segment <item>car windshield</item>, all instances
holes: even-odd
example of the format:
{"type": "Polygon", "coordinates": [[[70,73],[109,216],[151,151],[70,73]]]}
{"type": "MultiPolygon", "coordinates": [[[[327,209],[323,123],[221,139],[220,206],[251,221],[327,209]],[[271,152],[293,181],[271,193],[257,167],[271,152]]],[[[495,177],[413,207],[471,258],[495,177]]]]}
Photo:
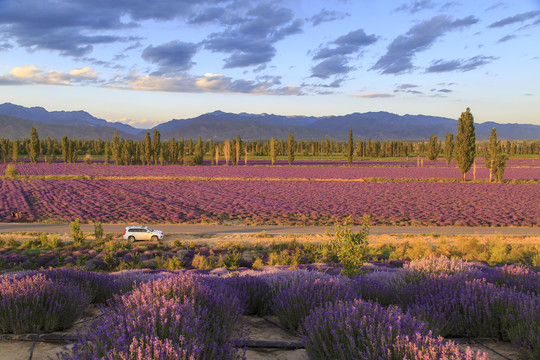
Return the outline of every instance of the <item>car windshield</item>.
{"type": "Polygon", "coordinates": [[[152,232],[154,230],[150,229],[152,228],[146,227],[146,229],[148,232],[152,232]]]}

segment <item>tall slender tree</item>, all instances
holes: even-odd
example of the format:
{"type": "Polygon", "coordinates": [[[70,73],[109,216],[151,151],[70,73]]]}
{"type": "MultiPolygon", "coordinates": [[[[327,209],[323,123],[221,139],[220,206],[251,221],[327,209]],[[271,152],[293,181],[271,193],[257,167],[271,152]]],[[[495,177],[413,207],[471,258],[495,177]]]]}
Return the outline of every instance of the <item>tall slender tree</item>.
{"type": "Polygon", "coordinates": [[[452,133],[447,133],[445,139],[444,151],[444,155],[447,165],[448,167],[453,157],[454,147],[454,137],[452,133]]]}
{"type": "Polygon", "coordinates": [[[37,163],[40,152],[40,146],[39,139],[37,131],[35,127],[31,127],[30,142],[28,148],[28,152],[31,164],[32,163],[37,163]]]}
{"type": "Polygon", "coordinates": [[[203,143],[200,135],[199,134],[197,142],[195,146],[193,162],[196,165],[202,165],[204,157],[203,143]]]}
{"type": "Polygon", "coordinates": [[[143,155],[144,161],[144,165],[150,165],[152,157],[153,151],[152,141],[149,132],[146,132],[145,135],[143,142],[144,144],[144,151],[143,155]]]}
{"type": "Polygon", "coordinates": [[[288,160],[289,165],[290,165],[294,162],[296,149],[296,143],[293,136],[292,132],[290,132],[287,140],[287,144],[288,160]]]}
{"type": "Polygon", "coordinates": [[[231,150],[230,140],[225,138],[223,146],[223,150],[225,162],[226,165],[229,165],[230,154],[231,150]]]}
{"type": "Polygon", "coordinates": [[[496,129],[497,128],[493,127],[489,137],[489,141],[486,153],[485,162],[485,166],[490,170],[489,179],[491,183],[493,175],[497,182],[502,182],[502,178],[504,173],[507,157],[503,152],[501,143],[497,137],[496,129]]]}
{"type": "Polygon", "coordinates": [[[353,131],[354,130],[350,129],[348,135],[347,154],[347,159],[348,165],[352,165],[351,164],[353,160],[354,150],[354,148],[353,131]]]}
{"type": "Polygon", "coordinates": [[[271,138],[270,143],[270,150],[271,164],[274,165],[276,160],[276,140],[275,138],[271,138]]]}
{"type": "Polygon", "coordinates": [[[427,147],[427,151],[426,155],[428,159],[432,161],[437,159],[440,149],[437,139],[437,136],[433,135],[430,135],[429,138],[427,147]]]}
{"type": "Polygon", "coordinates": [[[161,149],[161,147],[160,134],[158,130],[154,128],[153,131],[152,145],[153,159],[154,165],[157,165],[161,149]]]}
{"type": "Polygon", "coordinates": [[[469,108],[467,108],[465,112],[462,113],[458,120],[458,131],[455,144],[455,157],[459,170],[463,177],[464,182],[466,174],[470,169],[475,160],[476,148],[476,142],[474,122],[474,118],[469,108]]]}
{"type": "Polygon", "coordinates": [[[14,140],[12,144],[12,150],[11,159],[12,163],[17,163],[18,159],[19,149],[18,140],[14,140]]]}
{"type": "Polygon", "coordinates": [[[117,165],[121,163],[121,152],[120,141],[119,136],[117,131],[115,131],[114,135],[113,135],[111,147],[112,157],[114,158],[115,162],[117,165]]]}

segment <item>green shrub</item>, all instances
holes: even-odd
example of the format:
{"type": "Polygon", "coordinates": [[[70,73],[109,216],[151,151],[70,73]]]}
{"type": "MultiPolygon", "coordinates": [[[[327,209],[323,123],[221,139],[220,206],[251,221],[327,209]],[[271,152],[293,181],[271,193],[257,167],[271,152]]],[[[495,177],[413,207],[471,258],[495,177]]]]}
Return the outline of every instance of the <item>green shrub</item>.
{"type": "Polygon", "coordinates": [[[195,254],[193,259],[192,262],[192,266],[197,269],[202,270],[211,269],[216,268],[217,264],[217,263],[216,259],[212,256],[207,256],[209,257],[199,254],[195,254]]]}
{"type": "Polygon", "coordinates": [[[70,223],[71,236],[73,237],[74,243],[74,244],[78,246],[83,244],[84,243],[85,237],[81,229],[80,228],[79,220],[77,217],[75,220],[70,223]]]}
{"type": "Polygon", "coordinates": [[[342,273],[347,276],[352,276],[358,273],[360,267],[363,265],[366,258],[368,248],[369,222],[369,215],[363,216],[362,229],[356,233],[350,229],[350,215],[343,224],[336,223],[334,226],[334,237],[331,241],[331,246],[336,252],[339,259],[343,266],[342,273]]]}
{"type": "Polygon", "coordinates": [[[16,166],[12,164],[8,164],[5,169],[5,176],[9,178],[16,179],[18,175],[18,170],[16,166]]]}
{"type": "Polygon", "coordinates": [[[101,242],[103,238],[104,231],[103,230],[101,222],[99,222],[94,224],[94,231],[95,241],[97,242],[101,242]]]}

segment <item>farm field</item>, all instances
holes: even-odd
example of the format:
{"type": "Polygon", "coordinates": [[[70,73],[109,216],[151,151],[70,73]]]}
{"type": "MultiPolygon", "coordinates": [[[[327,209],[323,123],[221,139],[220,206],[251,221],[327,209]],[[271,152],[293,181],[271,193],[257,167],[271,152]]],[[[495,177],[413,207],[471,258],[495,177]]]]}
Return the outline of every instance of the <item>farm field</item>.
{"type": "MultiPolygon", "coordinates": [[[[24,216],[22,220],[32,222],[68,222],[75,218],[85,222],[100,221],[106,223],[225,223],[299,225],[331,224],[351,215],[353,222],[359,223],[364,214],[369,214],[373,225],[485,226],[538,226],[540,219],[540,183],[540,170],[537,159],[511,159],[505,174],[506,184],[487,183],[487,169],[478,167],[477,182],[458,182],[459,174],[456,168],[447,168],[442,161],[434,161],[437,165],[420,167],[403,165],[396,161],[358,162],[353,166],[316,165],[268,166],[131,166],[68,164],[16,164],[21,179],[0,178],[0,221],[11,221],[11,211],[20,211],[24,216]]],[[[410,165],[417,163],[402,161],[410,165]]]]}

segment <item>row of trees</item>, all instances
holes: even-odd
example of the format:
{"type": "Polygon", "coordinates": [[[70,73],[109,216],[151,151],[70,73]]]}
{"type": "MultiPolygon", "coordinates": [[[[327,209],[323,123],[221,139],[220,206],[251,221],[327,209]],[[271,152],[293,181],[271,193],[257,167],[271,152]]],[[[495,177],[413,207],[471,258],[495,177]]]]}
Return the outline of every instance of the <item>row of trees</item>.
{"type": "Polygon", "coordinates": [[[159,130],[153,129],[152,137],[147,131],[143,140],[137,141],[121,138],[116,132],[111,141],[95,140],[73,140],[64,136],[60,142],[50,137],[40,142],[36,129],[32,127],[30,138],[19,141],[0,139],[0,156],[6,164],[6,160],[9,156],[12,162],[17,162],[19,154],[27,155],[31,162],[36,163],[40,155],[53,163],[60,154],[65,163],[75,163],[80,155],[86,154],[84,159],[89,162],[92,154],[103,156],[105,163],[109,163],[112,159],[116,164],[127,165],[135,164],[154,165],[188,164],[197,165],[202,164],[205,157],[210,158],[212,164],[218,164],[222,155],[226,164],[237,165],[243,157],[247,163],[248,156],[269,156],[273,165],[278,156],[287,156],[289,164],[293,163],[296,155],[330,156],[336,153],[343,154],[350,165],[355,157],[397,157],[426,155],[429,160],[436,160],[442,152],[448,166],[454,157],[464,178],[473,163],[478,150],[486,159],[485,165],[490,169],[490,178],[501,181],[507,157],[506,153],[515,154],[516,152],[536,154],[540,153],[540,144],[536,141],[516,143],[508,141],[504,144],[497,139],[496,128],[492,130],[488,144],[484,146],[478,146],[475,137],[474,120],[469,108],[465,111],[458,120],[458,132],[455,138],[452,133],[447,133],[443,143],[438,141],[437,136],[431,135],[427,143],[421,142],[354,140],[353,131],[349,130],[347,142],[335,142],[327,138],[322,141],[296,141],[290,132],[286,142],[282,139],[276,140],[245,142],[239,137],[218,144],[211,139],[205,143],[199,136],[196,142],[191,139],[185,141],[183,137],[178,141],[174,138],[161,142],[159,130]]]}

